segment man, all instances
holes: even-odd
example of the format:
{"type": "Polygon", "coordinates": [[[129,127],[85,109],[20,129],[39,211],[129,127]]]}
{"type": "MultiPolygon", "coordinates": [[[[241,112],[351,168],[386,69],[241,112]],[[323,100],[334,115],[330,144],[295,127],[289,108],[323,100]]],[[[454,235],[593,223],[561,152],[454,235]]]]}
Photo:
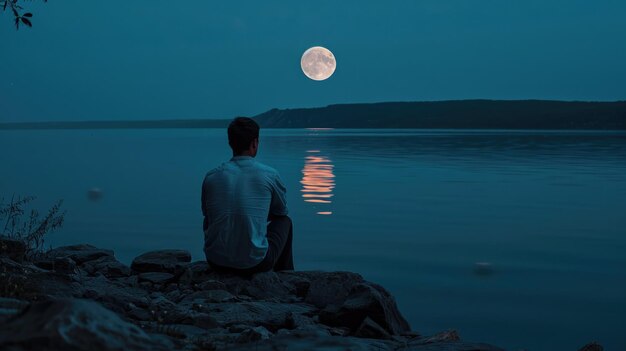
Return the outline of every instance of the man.
{"type": "Polygon", "coordinates": [[[253,119],[238,116],[228,126],[228,140],[234,156],[227,162],[208,172],[202,185],[201,205],[204,218],[205,245],[204,250],[208,262],[213,268],[244,274],[250,274],[267,271],[293,270],[292,243],[293,232],[291,219],[287,216],[286,197],[286,190],[276,170],[255,160],[259,144],[259,126],[253,119]]]}

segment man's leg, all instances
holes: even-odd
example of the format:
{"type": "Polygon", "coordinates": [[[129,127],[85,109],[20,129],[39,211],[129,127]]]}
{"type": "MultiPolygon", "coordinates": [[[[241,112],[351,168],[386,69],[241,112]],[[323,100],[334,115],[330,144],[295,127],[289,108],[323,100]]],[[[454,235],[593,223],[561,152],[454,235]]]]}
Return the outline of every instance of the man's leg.
{"type": "Polygon", "coordinates": [[[278,216],[271,221],[267,228],[267,235],[269,246],[266,259],[270,260],[272,264],[273,270],[277,271],[288,270],[293,270],[294,268],[292,251],[293,231],[292,220],[287,216],[278,216]]]}

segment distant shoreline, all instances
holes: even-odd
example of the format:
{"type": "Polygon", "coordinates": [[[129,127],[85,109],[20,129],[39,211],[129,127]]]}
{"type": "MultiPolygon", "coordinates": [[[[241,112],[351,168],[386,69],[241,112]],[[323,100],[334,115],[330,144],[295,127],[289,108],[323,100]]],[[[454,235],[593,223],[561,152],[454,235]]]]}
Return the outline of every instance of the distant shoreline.
{"type": "MultiPolygon", "coordinates": [[[[604,130],[609,131],[626,130],[626,101],[597,102],[536,100],[455,100],[451,101],[417,102],[398,102],[347,104],[333,105],[317,108],[273,109],[252,117],[264,128],[292,129],[296,128],[379,129],[447,129],[468,130],[472,129],[499,130],[604,130]]],[[[30,122],[0,123],[0,130],[71,129],[168,129],[221,128],[227,127],[230,119],[179,119],[181,120],[87,121],[30,122]]]]}
{"type": "Polygon", "coordinates": [[[0,123],[0,130],[50,130],[59,129],[63,130],[80,129],[84,130],[99,129],[168,129],[197,128],[223,128],[227,126],[230,121],[225,119],[215,120],[188,119],[184,120],[157,120],[135,121],[73,121],[51,122],[29,122],[7,123],[0,123]]]}

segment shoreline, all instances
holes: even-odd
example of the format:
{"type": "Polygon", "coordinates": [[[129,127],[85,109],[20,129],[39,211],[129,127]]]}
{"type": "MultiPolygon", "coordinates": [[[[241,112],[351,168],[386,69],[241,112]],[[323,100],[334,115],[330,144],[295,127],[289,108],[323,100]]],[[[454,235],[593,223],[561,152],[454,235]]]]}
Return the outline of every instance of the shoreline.
{"type": "Polygon", "coordinates": [[[120,345],[126,350],[204,350],[245,349],[268,350],[284,346],[294,349],[365,350],[472,350],[495,351],[503,349],[487,344],[462,341],[456,332],[451,330],[425,336],[413,331],[398,309],[392,295],[382,286],[365,280],[358,274],[350,272],[297,271],[259,273],[248,278],[212,271],[205,261],[191,262],[190,253],[184,250],[166,250],[152,251],[136,257],[130,266],[120,263],[111,251],[84,244],[56,248],[25,261],[25,247],[15,240],[0,238],[0,328],[0,346],[9,346],[16,350],[118,350],[120,345]]]}

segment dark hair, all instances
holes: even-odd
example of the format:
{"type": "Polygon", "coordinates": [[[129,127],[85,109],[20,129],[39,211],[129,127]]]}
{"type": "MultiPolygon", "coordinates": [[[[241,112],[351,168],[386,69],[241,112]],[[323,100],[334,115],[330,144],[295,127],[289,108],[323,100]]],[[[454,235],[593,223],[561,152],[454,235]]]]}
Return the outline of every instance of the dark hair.
{"type": "Polygon", "coordinates": [[[255,138],[258,139],[260,126],[252,119],[245,117],[237,117],[229,124],[228,131],[228,138],[229,144],[232,149],[234,154],[239,154],[248,149],[255,138]]]}

